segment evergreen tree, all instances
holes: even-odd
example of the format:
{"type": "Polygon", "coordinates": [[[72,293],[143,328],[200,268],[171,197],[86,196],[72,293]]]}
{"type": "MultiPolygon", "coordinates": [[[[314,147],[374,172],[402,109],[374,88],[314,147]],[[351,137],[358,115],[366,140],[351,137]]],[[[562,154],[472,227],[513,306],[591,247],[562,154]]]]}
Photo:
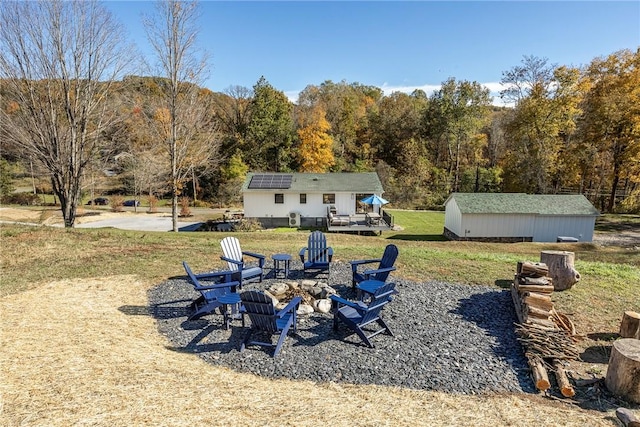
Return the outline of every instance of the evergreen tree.
{"type": "Polygon", "coordinates": [[[283,92],[275,90],[262,76],[253,88],[254,97],[251,103],[251,119],[248,129],[248,153],[247,160],[252,170],[271,171],[277,172],[290,170],[292,161],[291,150],[294,128],[292,116],[293,107],[283,92]]]}

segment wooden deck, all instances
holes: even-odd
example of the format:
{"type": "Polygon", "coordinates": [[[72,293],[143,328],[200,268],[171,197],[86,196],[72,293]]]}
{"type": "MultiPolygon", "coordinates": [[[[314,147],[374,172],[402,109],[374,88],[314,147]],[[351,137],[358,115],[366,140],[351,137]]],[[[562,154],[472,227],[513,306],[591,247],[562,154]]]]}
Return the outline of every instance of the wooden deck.
{"type": "Polygon", "coordinates": [[[332,232],[356,232],[354,233],[367,232],[380,233],[383,231],[390,231],[393,227],[393,217],[387,214],[385,214],[379,219],[377,223],[372,224],[368,219],[365,214],[355,214],[349,216],[349,223],[342,225],[330,225],[327,217],[327,225],[328,223],[327,231],[332,232]]]}

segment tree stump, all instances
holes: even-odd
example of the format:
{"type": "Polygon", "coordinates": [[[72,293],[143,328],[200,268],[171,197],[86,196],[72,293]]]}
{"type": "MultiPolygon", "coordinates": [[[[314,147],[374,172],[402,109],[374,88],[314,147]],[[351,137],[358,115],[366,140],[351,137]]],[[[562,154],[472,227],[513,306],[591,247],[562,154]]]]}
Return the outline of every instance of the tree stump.
{"type": "Polygon", "coordinates": [[[640,313],[635,312],[631,311],[626,311],[623,316],[620,327],[620,338],[631,338],[640,339],[640,313]]]}
{"type": "Polygon", "coordinates": [[[574,265],[575,254],[573,252],[561,251],[542,251],[540,257],[541,262],[547,265],[549,272],[548,274],[552,279],[554,290],[559,291],[569,289],[580,280],[580,274],[575,270],[574,265]]]}
{"type": "Polygon", "coordinates": [[[627,400],[636,403],[640,403],[640,340],[629,338],[625,338],[614,341],[605,380],[605,385],[610,392],[627,400]]]}

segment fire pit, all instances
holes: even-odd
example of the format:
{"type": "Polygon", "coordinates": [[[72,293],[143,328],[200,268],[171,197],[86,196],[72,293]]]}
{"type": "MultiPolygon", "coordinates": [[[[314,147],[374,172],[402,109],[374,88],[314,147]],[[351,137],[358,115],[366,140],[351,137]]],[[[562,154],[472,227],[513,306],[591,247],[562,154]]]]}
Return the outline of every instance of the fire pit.
{"type": "Polygon", "coordinates": [[[282,308],[295,297],[300,296],[302,301],[297,312],[299,314],[309,314],[313,312],[328,313],[331,309],[331,304],[330,295],[337,294],[335,290],[326,283],[312,280],[304,280],[300,281],[285,281],[272,284],[266,291],[277,301],[276,308],[282,308]]]}

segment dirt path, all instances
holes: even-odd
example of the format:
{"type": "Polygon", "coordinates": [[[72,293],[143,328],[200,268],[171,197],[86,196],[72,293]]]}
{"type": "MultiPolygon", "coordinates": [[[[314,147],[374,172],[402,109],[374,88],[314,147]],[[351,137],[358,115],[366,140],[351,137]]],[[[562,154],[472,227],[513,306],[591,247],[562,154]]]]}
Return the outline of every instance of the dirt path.
{"type": "MultiPolygon", "coordinates": [[[[63,223],[61,212],[58,210],[46,210],[46,211],[16,208],[0,207],[0,220],[5,221],[11,221],[28,222],[46,225],[54,225],[63,223]]],[[[139,215],[133,212],[113,212],[105,210],[87,209],[83,208],[79,210],[76,221],[79,224],[97,221],[116,217],[131,216],[139,215]]],[[[145,215],[167,216],[163,212],[158,214],[147,214],[145,215]]]]}
{"type": "Polygon", "coordinates": [[[605,246],[639,247],[637,248],[640,249],[640,231],[629,230],[616,233],[611,233],[595,232],[594,235],[593,242],[605,246]]]}

